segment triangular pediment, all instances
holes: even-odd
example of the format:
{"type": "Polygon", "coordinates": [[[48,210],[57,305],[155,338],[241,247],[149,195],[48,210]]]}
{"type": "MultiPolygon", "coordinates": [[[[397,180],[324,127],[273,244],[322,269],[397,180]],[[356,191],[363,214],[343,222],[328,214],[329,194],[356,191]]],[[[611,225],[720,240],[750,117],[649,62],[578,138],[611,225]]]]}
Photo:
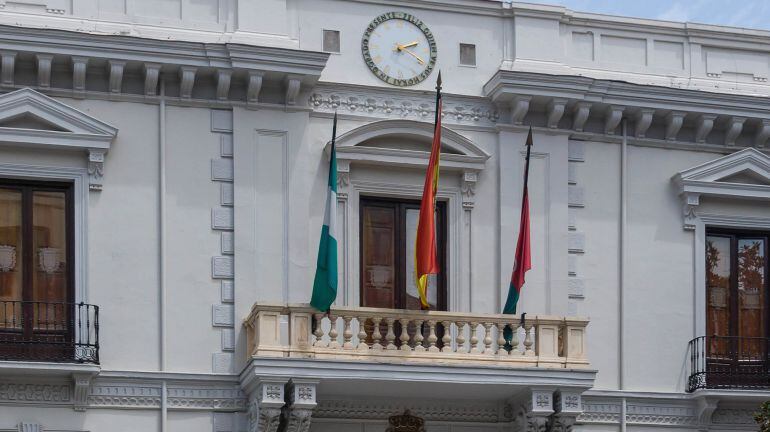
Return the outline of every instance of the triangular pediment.
{"type": "Polygon", "coordinates": [[[743,171],[724,177],[716,181],[723,183],[750,184],[748,185],[761,185],[770,186],[770,180],[755,172],[747,169],[743,171]]]}
{"type": "Polygon", "coordinates": [[[715,182],[729,182],[730,179],[744,181],[736,181],[741,183],[747,182],[751,184],[770,184],[770,157],[754,148],[747,148],[742,150],[683,171],[678,174],[678,178],[684,181],[715,182]]]}
{"type": "Polygon", "coordinates": [[[754,148],[747,148],[734,153],[708,162],[680,172],[674,176],[674,181],[678,184],[680,194],[696,201],[698,196],[708,196],[745,199],[770,199],[770,156],[754,148]]]}
{"type": "Polygon", "coordinates": [[[114,138],[117,132],[116,128],[68,105],[29,88],[25,88],[0,96],[0,128],[36,130],[63,133],[78,134],[114,138]]]}

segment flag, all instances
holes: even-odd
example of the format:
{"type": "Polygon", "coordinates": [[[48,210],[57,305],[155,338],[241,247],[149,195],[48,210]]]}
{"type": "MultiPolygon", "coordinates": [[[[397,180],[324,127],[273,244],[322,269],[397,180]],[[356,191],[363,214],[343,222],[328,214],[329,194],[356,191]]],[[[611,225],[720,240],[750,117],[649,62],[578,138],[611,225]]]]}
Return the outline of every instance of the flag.
{"type": "Polygon", "coordinates": [[[516,314],[516,310],[521,291],[525,281],[525,275],[527,271],[531,269],[530,232],[530,221],[528,197],[528,178],[531,148],[533,144],[531,127],[530,127],[526,143],[526,149],[527,147],[521,211],[520,224],[516,249],[515,254],[515,260],[507,299],[503,311],[504,314],[516,314]]]}
{"type": "Polygon", "coordinates": [[[336,136],[337,116],[335,111],[333,125],[328,180],[328,189],[323,226],[321,232],[317,262],[317,265],[312,294],[311,305],[322,312],[328,312],[336,297],[338,284],[336,214],[337,192],[337,167],[335,142],[336,136]]]}
{"type": "Polygon", "coordinates": [[[441,111],[442,107],[441,94],[441,75],[439,71],[436,88],[436,111],[434,127],[434,135],[425,180],[417,227],[415,254],[415,272],[416,284],[420,299],[422,309],[426,310],[430,307],[427,299],[428,285],[428,275],[439,273],[439,265],[437,257],[435,215],[435,202],[439,176],[439,158],[441,142],[441,111]]]}

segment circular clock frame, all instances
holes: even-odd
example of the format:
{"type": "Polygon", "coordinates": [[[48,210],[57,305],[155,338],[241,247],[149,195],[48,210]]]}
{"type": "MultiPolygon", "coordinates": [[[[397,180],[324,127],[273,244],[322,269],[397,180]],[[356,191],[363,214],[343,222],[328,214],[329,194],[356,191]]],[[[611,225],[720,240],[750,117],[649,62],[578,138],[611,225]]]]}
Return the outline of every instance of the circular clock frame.
{"type": "Polygon", "coordinates": [[[403,87],[415,85],[423,81],[431,74],[435,67],[437,56],[437,46],[435,38],[429,28],[420,20],[413,15],[403,12],[388,12],[373,19],[366,29],[362,38],[362,52],[364,61],[369,69],[381,80],[391,85],[403,87]],[[414,77],[406,79],[401,79],[390,76],[378,67],[373,60],[369,48],[370,37],[374,31],[382,24],[391,20],[401,20],[409,22],[418,28],[427,39],[429,47],[429,57],[426,67],[421,73],[414,77]]]}

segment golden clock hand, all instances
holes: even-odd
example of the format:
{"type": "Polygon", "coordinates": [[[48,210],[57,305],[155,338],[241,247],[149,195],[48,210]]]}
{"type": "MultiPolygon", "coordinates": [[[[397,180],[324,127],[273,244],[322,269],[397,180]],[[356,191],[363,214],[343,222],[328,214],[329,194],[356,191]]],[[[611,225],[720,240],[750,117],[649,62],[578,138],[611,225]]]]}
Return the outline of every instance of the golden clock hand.
{"type": "Polygon", "coordinates": [[[414,41],[404,45],[399,45],[399,49],[402,50],[406,48],[413,47],[411,46],[415,46],[419,43],[416,41],[414,41]]]}
{"type": "Polygon", "coordinates": [[[411,51],[406,49],[403,50],[403,51],[411,55],[417,59],[418,63],[422,65],[423,64],[425,63],[423,59],[422,59],[417,55],[411,51]]]}

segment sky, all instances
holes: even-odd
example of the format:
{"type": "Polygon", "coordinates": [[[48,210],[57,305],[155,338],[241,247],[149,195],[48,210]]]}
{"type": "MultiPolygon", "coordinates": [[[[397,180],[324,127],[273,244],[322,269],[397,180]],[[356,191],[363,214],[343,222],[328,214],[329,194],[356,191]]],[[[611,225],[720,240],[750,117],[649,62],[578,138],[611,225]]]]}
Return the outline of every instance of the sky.
{"type": "Polygon", "coordinates": [[[564,6],[574,11],[626,16],[674,21],[691,22],[757,29],[770,30],[770,0],[522,0],[532,3],[540,3],[564,6]]]}

